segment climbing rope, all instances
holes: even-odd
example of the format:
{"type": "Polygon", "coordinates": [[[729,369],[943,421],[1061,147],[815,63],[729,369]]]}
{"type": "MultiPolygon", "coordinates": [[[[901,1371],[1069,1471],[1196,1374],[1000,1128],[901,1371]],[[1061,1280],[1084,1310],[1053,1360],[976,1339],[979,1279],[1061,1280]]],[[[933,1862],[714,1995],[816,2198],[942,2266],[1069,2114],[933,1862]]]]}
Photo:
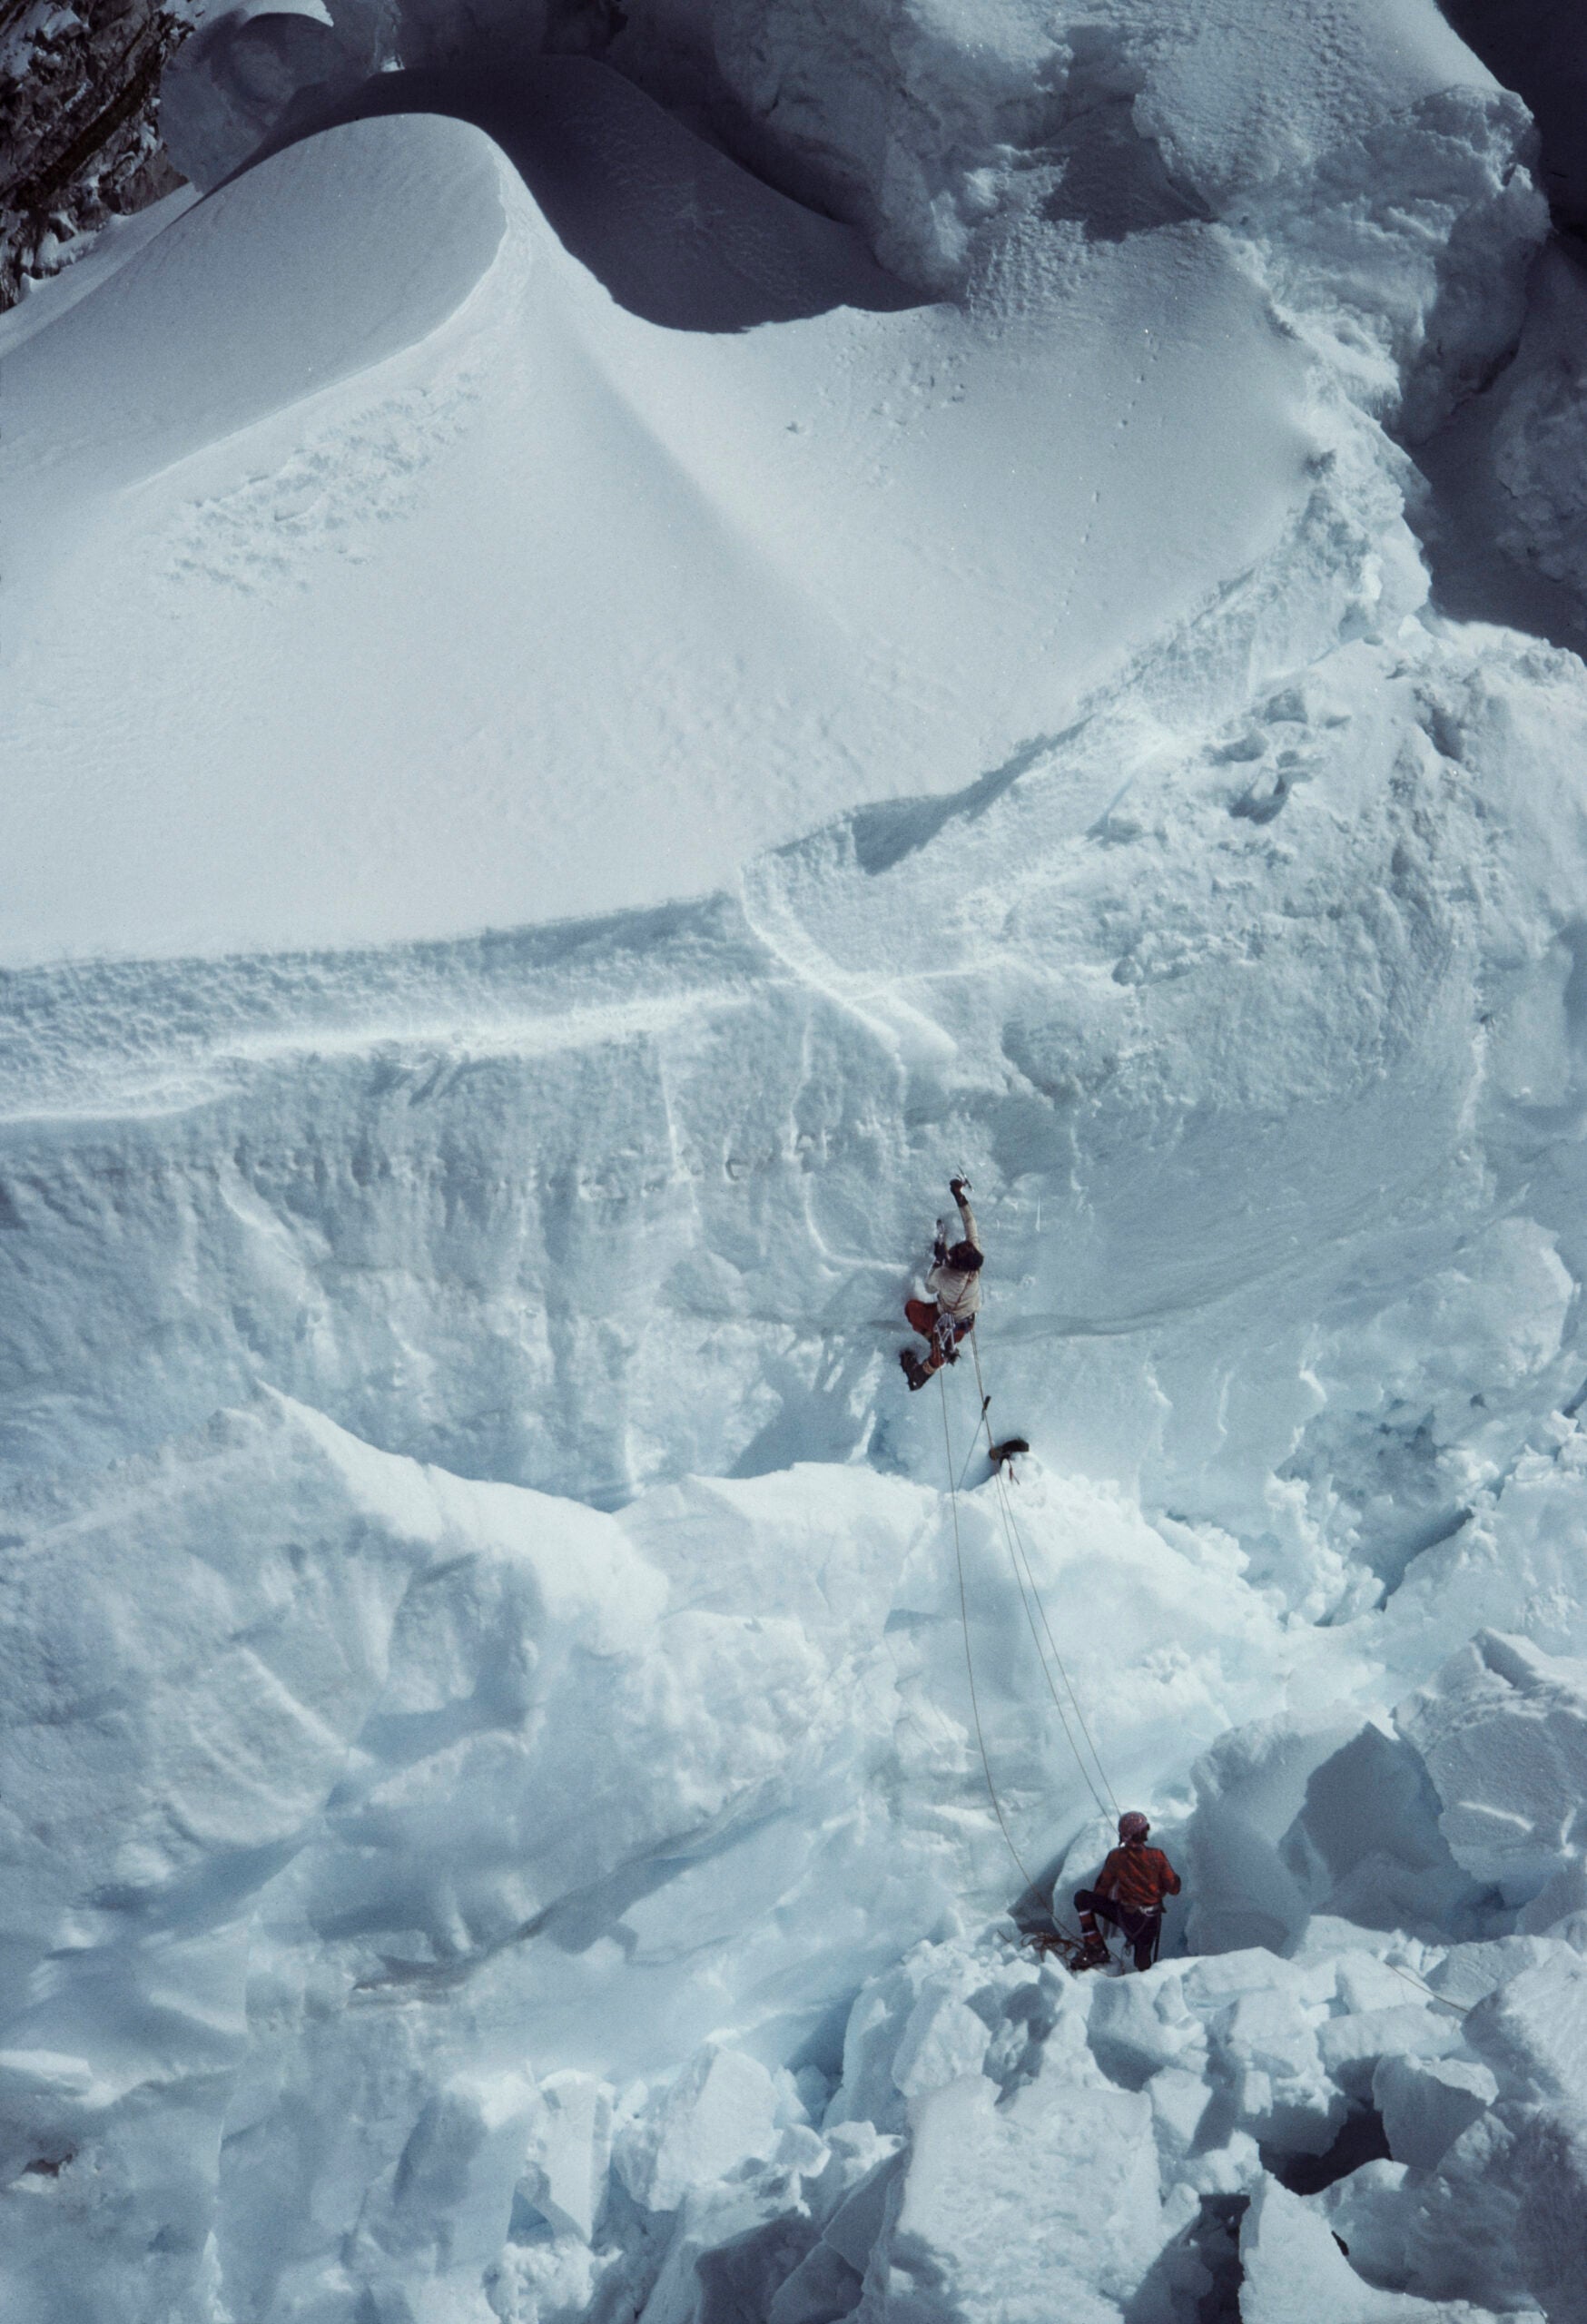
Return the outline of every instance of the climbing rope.
{"type": "MultiPolygon", "coordinates": [[[[1100,1814],[1118,1817],[1121,1812],[1082,1708],[1054,1638],[1011,1504],[1001,1465],[993,1461],[994,1476],[1006,1544],[1042,1671],[1081,1776],[1100,1814]],[[1085,1739],[1101,1787],[1100,1792],[1076,1743],[1032,1615],[1033,1604],[1079,1731],[1085,1739]]],[[[970,1337],[981,1403],[981,1423],[986,1433],[989,1455],[995,1450],[988,1415],[991,1399],[985,1389],[974,1333],[970,1337]]]]}
{"type": "Polygon", "coordinates": [[[1108,1802],[1100,1794],[1080,1752],[1062,1701],[1054,1684],[1043,1650],[1033,1609],[1014,1549],[1005,1512],[1004,1516],[1004,1540],[1009,1551],[1016,1586],[1048,1688],[1081,1777],[1099,1814],[1106,1817],[1109,1812],[1108,1802]]]}
{"type": "MultiPolygon", "coordinates": [[[[1116,1816],[1119,1807],[1083,1711],[1053,1636],[1010,1499],[1001,1464],[992,1461],[1005,1535],[1017,1585],[1047,1683],[1079,1771],[1100,1813],[1108,1812],[1077,1746],[1062,1703],[1056,1689],[1031,1610],[1032,1600],[1079,1728],[1084,1736],[1101,1783],[1116,1816]]],[[[1401,1965],[1385,1960],[1382,1965],[1424,1995],[1427,2001],[1464,2020],[1488,1996],[1480,1996],[1478,2002],[1464,2005],[1451,1997],[1435,1992],[1423,1978],[1401,1965]]],[[[989,1457],[996,1449],[988,1416],[991,1400],[985,1387],[974,1334],[971,1337],[980,1408],[980,1425],[985,1432],[989,1457]]],[[[981,1755],[989,1788],[1011,1853],[1022,1873],[1026,1869],[1014,1848],[997,1801],[984,1745],[981,1741],[981,1755]]],[[[956,1491],[954,1496],[954,1531],[959,1566],[961,1614],[964,1618],[967,1666],[970,1653],[967,1615],[965,1610],[962,1559],[959,1545],[956,1491]]],[[[961,1490],[973,1454],[974,1435],[972,1431],[971,1450],[957,1480],[961,1490]]],[[[945,1442],[948,1438],[946,1391],[939,1373],[942,1391],[945,1442]]],[[[976,1700],[972,1669],[971,1684],[972,1706],[976,1700]]],[[[976,1716],[978,1741],[981,1740],[978,1709],[976,1716]]],[[[950,1474],[951,1480],[952,1463],[950,1443],[950,1474]]]]}
{"type": "Polygon", "coordinates": [[[1439,1994],[1416,1974],[1385,1959],[1381,1965],[1402,1980],[1420,1991],[1435,2004],[1452,2012],[1464,2021],[1488,1995],[1480,1996],[1473,2004],[1462,2005],[1453,1999],[1439,1994]]]}
{"type": "Polygon", "coordinates": [[[1023,1541],[1010,1504],[1006,1482],[999,1475],[997,1482],[1000,1513],[1021,1598],[1047,1682],[1078,1764],[1100,1815],[1117,1817],[1122,1814],[1068,1671],[1054,1641],[1023,1541]],[[1053,1683],[1030,1609],[1032,1601],[1079,1728],[1085,1741],[1102,1788],[1099,1793],[1070,1731],[1064,1709],[1053,1683]],[[1030,1601],[1024,1597],[1028,1586],[1030,1601]]]}
{"type": "Polygon", "coordinates": [[[967,1597],[958,1507],[958,1484],[951,1445],[945,1384],[939,1367],[939,1384],[941,1393],[941,1412],[952,1521],[958,1584],[969,1689],[976,1736],[989,1797],[1007,1848],[1029,1890],[1037,1886],[1014,1844],[993,1779],[980,1713],[968,1618],[967,1597]]]}
{"type": "MultiPolygon", "coordinates": [[[[957,1499],[974,1452],[974,1433],[962,1471],[956,1473],[943,1366],[938,1372],[964,1651],[973,1724],[988,1795],[1008,1851],[1029,1891],[1037,1892],[1037,1884],[1015,1844],[994,1782],[980,1711],[968,1614],[967,1590],[957,1499]]],[[[1050,1900],[1047,1910],[1060,1950],[1071,1955],[1079,1950],[1083,1940],[1066,1926],[1050,1900]]],[[[1080,1758],[1057,1694],[1051,1691],[1077,1763],[1100,1811],[1106,1812],[1080,1758]]],[[[1021,1583],[1020,1596],[1040,1656],[1040,1644],[1021,1583]]],[[[1019,1568],[1015,1566],[1016,1582],[1020,1581],[1019,1568]]]]}
{"type": "MultiPolygon", "coordinates": [[[[1085,1715],[1053,1635],[1010,1502],[1001,1464],[993,1458],[992,1465],[1005,1538],[1020,1600],[1048,1687],[1080,1774],[1100,1814],[1120,1811],[1085,1715]],[[1037,1617],[1108,1800],[1104,1803],[1076,1742],[1036,1627],[1037,1617]]],[[[955,1472],[942,1365],[939,1375],[962,1630],[972,1715],[987,1790],[1006,1846],[1029,1889],[1036,1886],[1015,1846],[994,1783],[981,1726],[971,1643],[958,1500],[974,1455],[975,1431],[962,1469],[955,1472]]],[[[1438,1993],[1416,1974],[1385,1960],[1381,1965],[1431,2002],[1464,2021],[1486,1998],[1466,2005],[1438,1993]]],[[[996,1452],[989,1418],[991,1398],[985,1388],[975,1336],[970,1334],[980,1404],[979,1425],[985,1433],[989,1457],[996,1452]]],[[[1053,1925],[1062,1931],[1054,1911],[1053,1925]]]]}

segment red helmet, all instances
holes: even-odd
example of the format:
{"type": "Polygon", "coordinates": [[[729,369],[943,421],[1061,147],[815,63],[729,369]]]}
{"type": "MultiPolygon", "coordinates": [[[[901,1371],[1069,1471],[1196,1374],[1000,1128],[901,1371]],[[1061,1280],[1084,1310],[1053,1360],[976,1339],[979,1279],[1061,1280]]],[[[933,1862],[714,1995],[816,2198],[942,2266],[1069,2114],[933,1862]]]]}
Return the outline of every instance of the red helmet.
{"type": "Polygon", "coordinates": [[[1126,1843],[1138,1839],[1144,1839],[1149,1832],[1149,1823],[1145,1815],[1138,1811],[1129,1811],[1120,1816],[1118,1827],[1119,1840],[1126,1843]]]}

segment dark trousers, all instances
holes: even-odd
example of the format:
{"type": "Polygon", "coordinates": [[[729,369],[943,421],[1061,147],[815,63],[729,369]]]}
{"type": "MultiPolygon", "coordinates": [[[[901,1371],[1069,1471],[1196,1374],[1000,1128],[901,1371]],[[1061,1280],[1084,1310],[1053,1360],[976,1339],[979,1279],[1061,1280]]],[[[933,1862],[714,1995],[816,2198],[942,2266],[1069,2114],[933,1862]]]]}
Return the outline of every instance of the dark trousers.
{"type": "Polygon", "coordinates": [[[1161,1932],[1162,1913],[1138,1913],[1088,1888],[1076,1893],[1074,1899],[1083,1935],[1089,1940],[1099,1935],[1094,1916],[1099,1915],[1119,1929],[1132,1947],[1136,1970],[1143,1971],[1152,1966],[1161,1932]]]}

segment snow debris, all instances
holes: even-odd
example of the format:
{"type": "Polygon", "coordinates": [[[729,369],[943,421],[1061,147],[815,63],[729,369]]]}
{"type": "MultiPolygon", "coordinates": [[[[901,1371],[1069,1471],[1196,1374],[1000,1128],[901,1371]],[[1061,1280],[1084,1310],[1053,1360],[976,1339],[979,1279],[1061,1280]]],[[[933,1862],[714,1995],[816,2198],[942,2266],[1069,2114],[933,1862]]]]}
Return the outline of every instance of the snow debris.
{"type": "Polygon", "coordinates": [[[769,2073],[754,2059],[709,2044],[668,2090],[653,2114],[618,2141],[616,2163],[630,2193],[649,2211],[673,2211],[692,2185],[724,2177],[732,2166],[744,2160],[767,2161],[775,2146],[776,2091],[769,2073]]]}
{"type": "Polygon", "coordinates": [[[1383,2116],[1385,2137],[1395,2162],[1423,2170],[1434,2170],[1453,2142],[1492,2105],[1498,2093],[1497,2079],[1487,2067],[1454,2058],[1424,2058],[1396,2052],[1382,2056],[1373,2078],[1373,2099],[1383,2116]]]}
{"type": "Polygon", "coordinates": [[[1587,1791],[1587,1661],[1545,1656],[1527,1640],[1484,1630],[1463,1649],[1399,1717],[1402,1729],[1418,1750],[1443,1803],[1439,1822],[1453,1854],[1474,1878],[1499,1887],[1509,1902],[1528,1902],[1551,1877],[1580,1861],[1587,1840],[1582,1805],[1587,1791]]]}
{"type": "MultiPolygon", "coordinates": [[[[1478,2324],[1492,2312],[1459,2300],[1434,2302],[1388,2290],[1372,2290],[1350,2266],[1336,2236],[1311,2209],[1270,2179],[1258,2187],[1241,2229],[1240,2249],[1245,2272],[1239,2313],[1252,2324],[1478,2324]]],[[[1506,2310],[1538,2322],[1538,2310],[1506,2310]]]]}

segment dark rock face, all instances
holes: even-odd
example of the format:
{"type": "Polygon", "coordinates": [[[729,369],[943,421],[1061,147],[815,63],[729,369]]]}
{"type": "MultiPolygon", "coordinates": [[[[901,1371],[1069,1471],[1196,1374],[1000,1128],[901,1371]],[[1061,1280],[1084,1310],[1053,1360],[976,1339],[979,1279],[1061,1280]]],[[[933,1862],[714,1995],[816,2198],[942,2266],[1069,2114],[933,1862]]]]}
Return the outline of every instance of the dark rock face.
{"type": "Polygon", "coordinates": [[[160,77],[165,61],[186,34],[187,22],[161,0],[0,0],[0,310],[16,302],[25,278],[56,271],[72,241],[115,215],[136,212],[182,182],[159,143],[157,120],[160,77]]]}
{"type": "Polygon", "coordinates": [[[1533,113],[1543,142],[1541,181],[1561,231],[1587,240],[1587,15],[1577,0],[1439,0],[1447,21],[1503,84],[1521,95],[1533,113]]]}

